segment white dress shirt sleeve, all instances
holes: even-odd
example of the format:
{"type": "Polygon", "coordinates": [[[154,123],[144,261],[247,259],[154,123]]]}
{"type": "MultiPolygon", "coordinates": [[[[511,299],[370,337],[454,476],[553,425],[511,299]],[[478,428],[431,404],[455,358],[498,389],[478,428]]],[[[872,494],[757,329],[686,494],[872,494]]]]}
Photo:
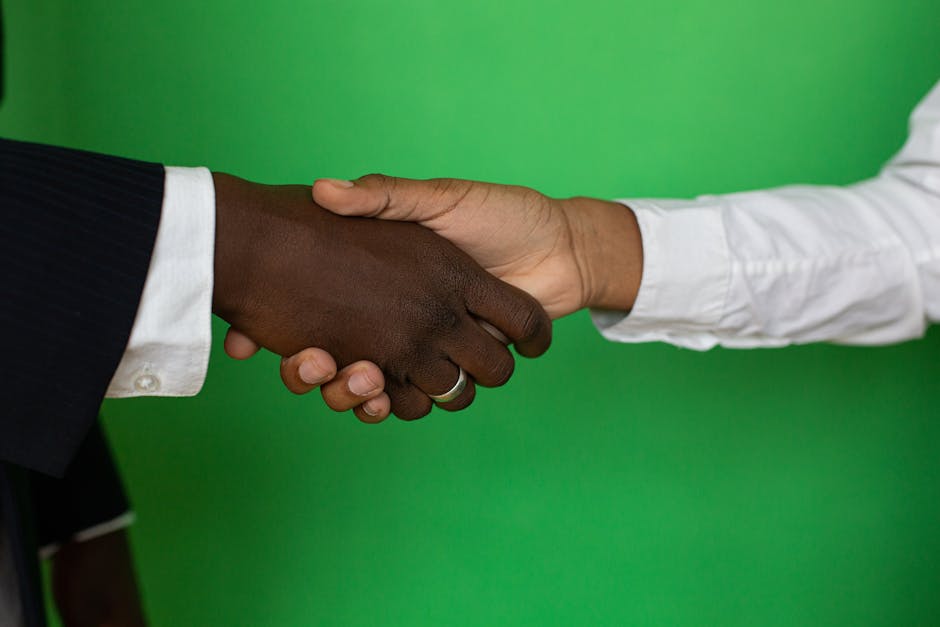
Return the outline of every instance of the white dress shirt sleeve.
{"type": "Polygon", "coordinates": [[[210,171],[204,168],[167,167],[161,217],[148,273],[129,342],[107,391],[107,397],[156,396],[192,396],[201,389],[208,365],[211,340],[211,308],[213,281],[215,210],[214,186],[210,171]]]}
{"type": "Polygon", "coordinates": [[[686,200],[629,199],[621,201],[635,212],[641,232],[644,252],[643,278],[632,312],[592,311],[595,324],[607,339],[624,342],[662,341],[702,351],[717,345],[729,347],[770,347],[821,341],[855,344],[884,344],[920,337],[929,322],[940,320],[940,82],[912,113],[910,137],[901,151],[876,178],[847,187],[799,186],[686,200]]]}

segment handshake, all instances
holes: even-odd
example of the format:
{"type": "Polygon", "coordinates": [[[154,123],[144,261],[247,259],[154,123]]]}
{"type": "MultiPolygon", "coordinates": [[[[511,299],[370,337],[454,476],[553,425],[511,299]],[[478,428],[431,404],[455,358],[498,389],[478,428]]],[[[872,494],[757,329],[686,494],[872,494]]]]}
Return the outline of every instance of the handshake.
{"type": "Polygon", "coordinates": [[[224,345],[229,356],[243,360],[264,347],[282,356],[281,377],[289,390],[302,394],[319,387],[326,403],[336,411],[352,410],[363,422],[379,422],[392,413],[408,421],[425,416],[435,404],[450,412],[468,407],[475,397],[475,385],[502,386],[513,374],[514,360],[506,345],[512,344],[523,357],[543,355],[551,343],[551,320],[587,307],[629,311],[635,299],[643,267],[639,230],[632,212],[621,204],[585,198],[553,199],[527,188],[445,179],[419,181],[370,175],[353,182],[325,179],[308,186],[263,186],[223,174],[214,174],[216,210],[213,311],[231,325],[224,345]]]}

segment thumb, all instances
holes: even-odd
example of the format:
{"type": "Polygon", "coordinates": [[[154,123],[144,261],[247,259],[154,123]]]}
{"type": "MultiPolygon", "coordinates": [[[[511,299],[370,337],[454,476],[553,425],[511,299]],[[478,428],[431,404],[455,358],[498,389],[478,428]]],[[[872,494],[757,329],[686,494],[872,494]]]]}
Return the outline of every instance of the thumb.
{"type": "Polygon", "coordinates": [[[471,181],[448,179],[419,180],[391,177],[379,174],[370,174],[353,181],[346,181],[334,179],[319,179],[314,183],[312,191],[314,202],[339,215],[371,217],[393,220],[427,223],[450,212],[468,196],[474,185],[471,181]]]}

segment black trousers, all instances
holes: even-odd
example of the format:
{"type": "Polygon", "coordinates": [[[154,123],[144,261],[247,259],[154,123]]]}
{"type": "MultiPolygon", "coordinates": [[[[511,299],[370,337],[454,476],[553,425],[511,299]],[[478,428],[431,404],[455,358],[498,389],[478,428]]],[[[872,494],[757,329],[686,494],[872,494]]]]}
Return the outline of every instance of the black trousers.
{"type": "Polygon", "coordinates": [[[38,548],[52,544],[65,544],[78,532],[115,519],[129,511],[130,507],[120,476],[100,423],[96,424],[82,443],[75,458],[61,478],[50,477],[9,464],[0,464],[0,524],[8,540],[8,558],[12,561],[19,585],[20,601],[25,627],[46,627],[44,596],[38,561],[38,548]]]}

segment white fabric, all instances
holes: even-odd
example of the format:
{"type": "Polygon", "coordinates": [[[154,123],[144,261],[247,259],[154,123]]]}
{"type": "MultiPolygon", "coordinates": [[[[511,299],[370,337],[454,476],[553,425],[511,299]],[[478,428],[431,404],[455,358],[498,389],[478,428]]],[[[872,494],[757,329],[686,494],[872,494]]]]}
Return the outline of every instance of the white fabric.
{"type": "MultiPolygon", "coordinates": [[[[88,541],[129,527],[133,524],[136,518],[134,512],[129,511],[113,519],[102,522],[80,531],[67,540],[70,542],[75,543],[88,541]]],[[[57,543],[41,546],[38,552],[41,559],[47,559],[55,555],[62,546],[57,543]]]]}
{"type": "Polygon", "coordinates": [[[208,169],[167,167],[161,218],[147,278],[128,345],[107,391],[107,397],[156,396],[192,396],[201,390],[207,369],[211,342],[211,312],[215,225],[215,201],[213,180],[208,169]]]}
{"type": "Polygon", "coordinates": [[[621,201],[636,212],[644,248],[643,278],[632,312],[592,311],[596,326],[607,339],[624,342],[662,341],[702,351],[717,345],[729,347],[769,347],[820,341],[854,344],[883,344],[921,337],[928,323],[940,320],[940,82],[912,113],[910,137],[901,151],[876,178],[847,187],[797,186],[685,200],[629,199],[621,201]]]}

